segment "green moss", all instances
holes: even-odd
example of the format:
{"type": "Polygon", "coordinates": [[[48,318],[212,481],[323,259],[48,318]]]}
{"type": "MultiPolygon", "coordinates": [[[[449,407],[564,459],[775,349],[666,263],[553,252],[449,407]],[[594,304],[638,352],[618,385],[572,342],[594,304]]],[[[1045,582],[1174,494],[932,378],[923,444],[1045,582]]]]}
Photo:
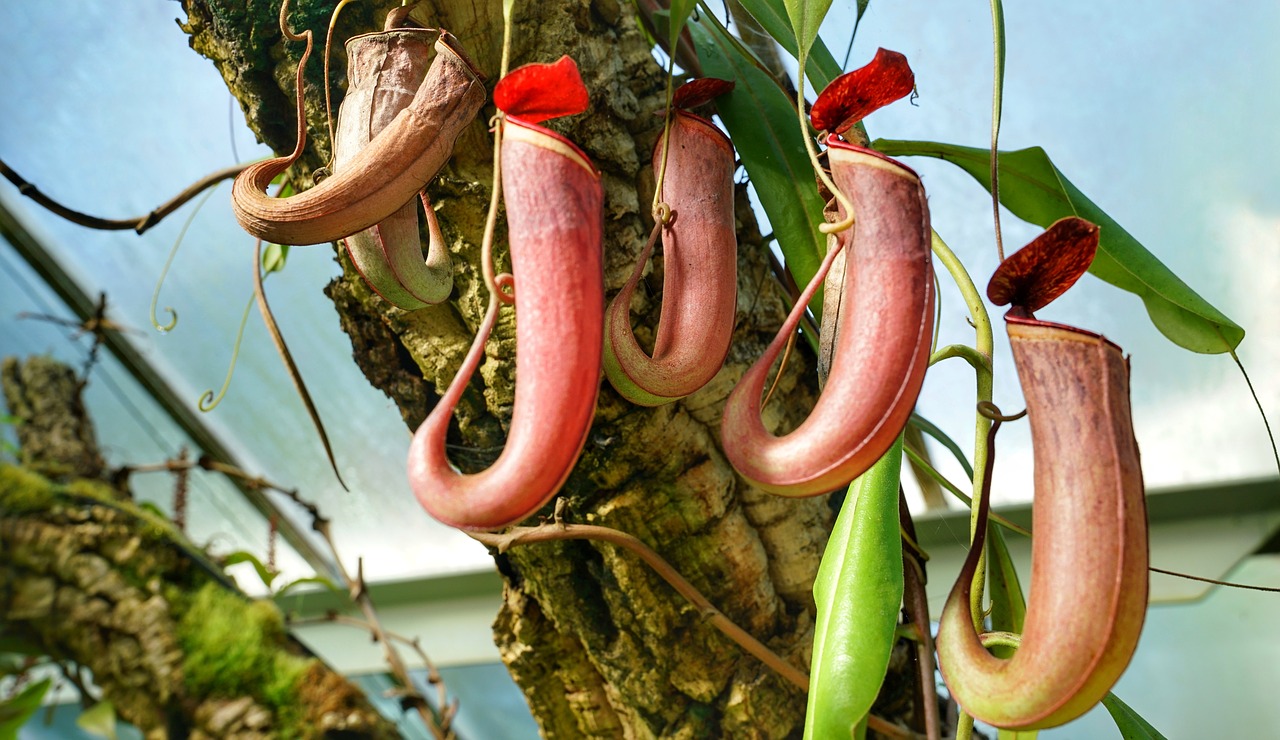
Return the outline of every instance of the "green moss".
{"type": "Polygon", "coordinates": [[[0,462],[0,511],[12,514],[48,510],[54,501],[56,492],[54,485],[46,478],[25,468],[7,464],[0,462]]]}
{"type": "Polygon", "coordinates": [[[190,695],[225,696],[251,696],[260,704],[274,713],[277,724],[275,731],[278,737],[296,737],[303,734],[302,718],[297,709],[299,684],[313,660],[288,653],[283,615],[273,603],[265,600],[248,601],[214,584],[207,584],[190,597],[190,604],[179,626],[179,637],[185,656],[183,667],[185,684],[190,695]]]}

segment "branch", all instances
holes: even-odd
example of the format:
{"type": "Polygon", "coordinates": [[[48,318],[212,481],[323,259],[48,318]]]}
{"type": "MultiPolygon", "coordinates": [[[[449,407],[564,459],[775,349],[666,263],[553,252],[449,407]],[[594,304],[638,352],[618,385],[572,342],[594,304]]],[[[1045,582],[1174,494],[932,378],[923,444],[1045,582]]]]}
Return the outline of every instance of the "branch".
{"type": "MultiPolygon", "coordinates": [[[[437,700],[441,708],[442,722],[446,727],[450,724],[458,709],[458,700],[448,701],[446,688],[438,669],[422,647],[420,638],[413,638],[388,630],[383,630],[382,634],[388,639],[407,645],[417,654],[427,671],[427,683],[437,688],[437,700]]],[[[337,624],[354,627],[368,631],[377,640],[378,633],[375,627],[367,621],[341,614],[333,610],[318,617],[289,619],[289,624],[296,626],[324,623],[337,624]]]]}
{"type": "Polygon", "coordinates": [[[234,178],[251,163],[240,164],[210,173],[186,188],[175,197],[143,216],[123,219],[107,219],[86,214],[63,205],[46,195],[33,184],[26,180],[0,159],[0,173],[17,187],[19,193],[31,199],[54,214],[79,225],[98,230],[134,230],[137,234],[142,234],[206,189],[222,181],[234,178]]]}
{"type": "MultiPolygon", "coordinates": [[[[241,480],[251,487],[276,491],[306,510],[313,520],[313,529],[321,535],[332,554],[340,575],[351,599],[361,610],[367,621],[363,622],[384,649],[384,655],[392,674],[405,690],[403,698],[416,708],[424,724],[437,740],[453,737],[449,725],[455,711],[442,701],[439,716],[435,715],[424,697],[413,689],[412,679],[405,664],[391,642],[394,637],[383,629],[364,580],[362,559],[354,577],[345,568],[331,533],[330,521],[321,514],[317,506],[302,499],[296,489],[289,489],[203,455],[197,461],[169,460],[158,464],[130,466],[121,469],[123,473],[137,472],[180,471],[198,467],[241,480]]],[[[444,689],[438,673],[417,642],[401,639],[414,645],[428,668],[431,682],[438,685],[443,699],[444,689]]]]}
{"type": "MultiPolygon", "coordinates": [[[[808,675],[788,662],[743,629],[712,605],[702,593],[675,570],[664,558],[638,538],[622,531],[600,526],[553,522],[535,527],[516,527],[501,533],[479,532],[466,532],[474,539],[503,553],[513,546],[541,542],[581,539],[606,542],[623,548],[638,556],[701,613],[703,617],[732,641],[806,693],[810,684],[808,675]]],[[[892,738],[910,738],[915,735],[879,717],[868,715],[868,728],[892,738]]]]}
{"type": "Polygon", "coordinates": [[[503,533],[466,532],[474,539],[503,553],[515,545],[562,540],[585,539],[611,543],[636,554],[683,597],[699,610],[703,617],[730,639],[803,691],[808,691],[809,680],[807,674],[789,663],[740,627],[712,605],[708,599],[681,575],[659,554],[633,535],[603,526],[554,523],[533,527],[515,527],[503,533]]]}

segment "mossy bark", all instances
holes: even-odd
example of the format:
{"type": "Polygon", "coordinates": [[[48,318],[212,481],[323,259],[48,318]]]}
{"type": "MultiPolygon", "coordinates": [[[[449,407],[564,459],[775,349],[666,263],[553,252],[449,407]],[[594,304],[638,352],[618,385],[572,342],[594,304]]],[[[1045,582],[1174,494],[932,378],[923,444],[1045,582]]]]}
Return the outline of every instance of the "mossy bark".
{"type": "MultiPolygon", "coordinates": [[[[605,384],[583,457],[563,489],[569,519],[614,527],[638,536],[669,560],[723,612],[801,667],[807,667],[813,620],[812,583],[834,513],[825,498],[790,500],[764,494],[737,477],[718,447],[722,404],[736,381],[771,339],[786,314],[787,298],[768,265],[768,253],[740,189],[738,310],[733,345],[723,370],[708,387],[681,401],[655,410],[633,407],[605,384]]],[[[506,583],[504,606],[494,625],[496,643],[546,737],[786,737],[800,734],[806,698],[702,621],[698,613],[637,559],[606,544],[564,542],[517,547],[495,558],[506,583]]],[[[624,284],[649,230],[648,204],[654,188],[649,155],[661,129],[664,78],[632,13],[632,4],[618,0],[517,2],[511,64],[575,57],[592,97],[589,112],[550,124],[584,148],[603,173],[605,196],[605,284],[610,296],[624,284]]],[[[492,177],[487,108],[458,142],[453,159],[429,189],[454,259],[455,292],[445,304],[408,313],[387,305],[362,282],[339,250],[345,275],[327,287],[365,376],[397,402],[407,424],[414,429],[452,380],[484,311],[487,298],[477,259],[492,177]]],[[[278,153],[293,148],[293,75],[303,44],[282,42],[273,11],[233,12],[231,0],[185,0],[193,48],[212,59],[245,109],[250,126],[278,153]]],[[[486,348],[486,361],[460,402],[450,440],[454,462],[465,471],[485,468],[500,452],[514,397],[515,320],[506,309],[486,348]]],[[[423,25],[449,28],[491,79],[498,69],[502,3],[424,0],[412,14],[423,25]]],[[[815,363],[801,342],[765,415],[775,429],[792,428],[808,412],[816,393],[815,363]]],[[[304,166],[316,166],[327,154],[318,62],[314,62],[305,94],[312,138],[304,166]]],[[[641,342],[651,335],[661,306],[661,259],[633,301],[641,342]]],[[[309,26],[320,39],[334,2],[314,2],[291,17],[295,32],[309,26]]],[[[377,29],[392,0],[374,0],[369,17],[339,24],[339,37],[377,29]]],[[[341,99],[343,51],[335,47],[334,99],[341,99]]]]}
{"type": "Polygon", "coordinates": [[[0,465],[0,626],[6,638],[26,644],[31,652],[90,669],[96,684],[120,717],[142,729],[148,738],[395,737],[394,727],[371,707],[363,693],[287,636],[281,614],[272,602],[250,600],[234,589],[221,570],[167,521],[131,503],[127,491],[99,479],[68,475],[69,465],[52,456],[70,450],[74,460],[101,459],[79,397],[80,386],[69,369],[41,357],[23,363],[5,361],[5,388],[11,410],[25,403],[40,411],[21,437],[35,446],[23,453],[32,466],[0,465]],[[42,444],[41,439],[75,439],[74,445],[42,444]],[[58,483],[35,470],[58,471],[58,483]],[[48,434],[51,418],[67,421],[48,434]]]}

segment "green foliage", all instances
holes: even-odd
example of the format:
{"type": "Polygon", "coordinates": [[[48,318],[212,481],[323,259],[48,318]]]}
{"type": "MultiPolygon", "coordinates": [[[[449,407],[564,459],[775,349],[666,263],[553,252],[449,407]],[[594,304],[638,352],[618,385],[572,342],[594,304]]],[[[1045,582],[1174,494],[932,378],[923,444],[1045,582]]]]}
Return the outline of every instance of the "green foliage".
{"type": "Polygon", "coordinates": [[[117,740],[117,720],[114,705],[109,701],[104,700],[98,702],[88,709],[82,712],[76,721],[77,726],[89,734],[109,740],[117,740]]]}
{"type": "Polygon", "coordinates": [[[278,573],[270,569],[256,556],[246,551],[237,551],[229,554],[221,560],[224,568],[243,563],[249,563],[267,588],[270,588],[278,573]]]}
{"type": "MultiPolygon", "coordinates": [[[[1001,528],[989,525],[987,544],[988,582],[991,601],[992,630],[1021,634],[1025,623],[1026,606],[1020,583],[1001,528]]],[[[992,650],[998,657],[1011,658],[1014,652],[1007,648],[997,647],[992,650]]]]}
{"type": "Polygon", "coordinates": [[[684,27],[696,4],[696,0],[672,0],[669,5],[668,32],[668,40],[670,48],[674,49],[677,45],[679,36],[684,27]]]}
{"type": "Polygon", "coordinates": [[[273,593],[273,598],[277,598],[282,597],[295,588],[309,584],[314,584],[319,585],[334,593],[345,596],[347,592],[338,586],[332,579],[322,576],[313,576],[309,577],[302,577],[289,582],[282,586],[273,593]]]}
{"type": "Polygon", "coordinates": [[[818,35],[821,24],[831,4],[831,0],[784,0],[785,8],[798,45],[798,57],[802,62],[807,60],[811,48],[818,35]]]}
{"type": "MultiPolygon", "coordinates": [[[[1202,353],[1229,352],[1241,343],[1245,331],[1201,297],[1073,185],[1055,166],[1040,146],[999,154],[1000,202],[1020,218],[1044,228],[1064,216],[1079,216],[1101,226],[1101,241],[1090,272],[1102,280],[1141,297],[1155,326],[1170,340],[1187,349],[1202,353]]],[[[931,156],[960,166],[986,188],[990,189],[989,150],[933,142],[883,140],[874,141],[875,148],[891,156],[931,156]]]]}
{"type": "Polygon", "coordinates": [[[183,673],[188,693],[198,696],[250,696],[275,713],[278,732],[285,734],[301,720],[289,711],[295,706],[300,683],[312,660],[289,653],[283,616],[274,603],[265,600],[249,601],[211,582],[191,596],[191,602],[183,616],[178,631],[184,656],[183,673]]]}
{"type": "Polygon", "coordinates": [[[52,684],[51,679],[45,679],[27,686],[15,696],[0,702],[0,740],[13,740],[17,738],[18,731],[40,707],[44,696],[52,684]]]}
{"type": "MultiPolygon", "coordinates": [[[[790,25],[787,10],[779,0],[741,0],[742,7],[790,54],[798,59],[799,49],[795,35],[790,25]]],[[[817,90],[822,90],[843,71],[821,39],[813,39],[808,53],[809,57],[805,70],[807,78],[817,90]]]]}
{"type": "Polygon", "coordinates": [[[286,264],[290,248],[288,245],[272,244],[268,244],[263,252],[262,259],[262,271],[264,276],[276,272],[283,270],[286,264]]]}
{"type": "Polygon", "coordinates": [[[901,437],[884,456],[851,485],[832,532],[815,580],[814,591],[817,613],[804,738],[848,737],[870,710],[886,674],[894,642],[904,585],[899,515],[899,483],[902,455],[901,437]]]}
{"type": "Polygon", "coordinates": [[[1101,702],[1111,715],[1121,733],[1124,740],[1166,740],[1164,736],[1137,713],[1112,693],[1108,693],[1101,702]]]}
{"type": "MultiPolygon", "coordinates": [[[[804,286],[812,279],[826,250],[826,237],[819,230],[824,204],[818,193],[814,174],[796,123],[795,110],[787,96],[741,45],[734,42],[723,29],[706,18],[688,25],[706,75],[736,81],[735,90],[717,99],[719,114],[735,145],[772,227],[788,268],[799,285],[804,286]]],[[[821,293],[809,305],[816,317],[821,313],[821,293]]]]}

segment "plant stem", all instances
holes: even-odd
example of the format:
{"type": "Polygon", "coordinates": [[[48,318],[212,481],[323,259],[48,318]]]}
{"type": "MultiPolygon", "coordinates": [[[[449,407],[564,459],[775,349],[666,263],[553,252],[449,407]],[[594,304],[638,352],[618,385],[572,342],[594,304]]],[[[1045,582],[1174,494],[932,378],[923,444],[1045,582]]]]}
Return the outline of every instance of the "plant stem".
{"type": "MultiPolygon", "coordinates": [[[[932,235],[932,245],[934,253],[947,269],[960,292],[969,310],[976,336],[973,351],[986,361],[975,365],[977,402],[991,402],[993,395],[993,337],[990,320],[981,296],[967,271],[952,251],[935,231],[932,235]]],[[[988,433],[992,422],[981,414],[976,414],[973,466],[974,472],[972,489],[979,497],[984,489],[986,461],[989,455],[988,433]]],[[[976,629],[981,629],[982,605],[985,577],[985,561],[980,561],[975,571],[971,609],[976,629]]],[[[972,506],[971,511],[970,534],[971,542],[976,532],[978,507],[972,506]]]]}

